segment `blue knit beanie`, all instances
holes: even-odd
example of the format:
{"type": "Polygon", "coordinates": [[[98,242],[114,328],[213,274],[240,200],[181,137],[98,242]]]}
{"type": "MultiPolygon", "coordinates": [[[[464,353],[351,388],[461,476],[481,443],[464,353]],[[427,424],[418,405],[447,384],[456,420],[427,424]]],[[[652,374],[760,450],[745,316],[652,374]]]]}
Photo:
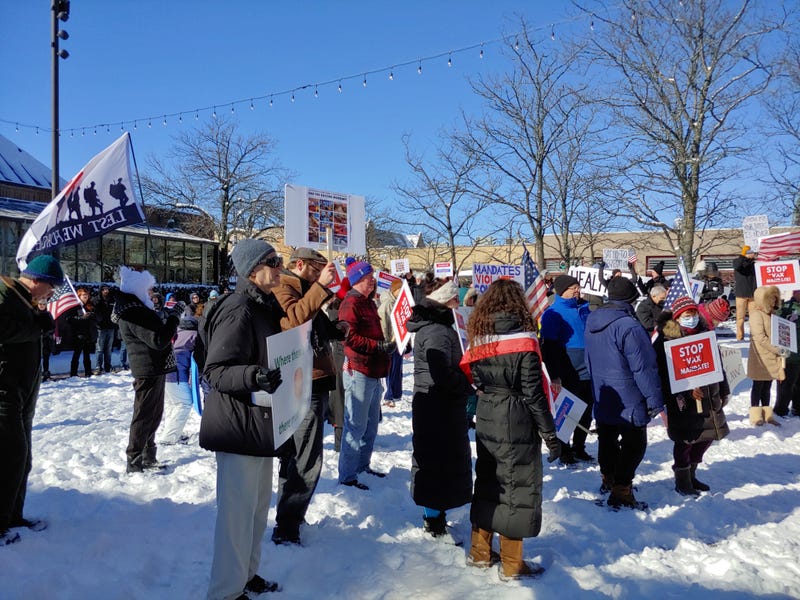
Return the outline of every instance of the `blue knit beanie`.
{"type": "Polygon", "coordinates": [[[64,283],[64,273],[58,261],[53,257],[49,255],[39,255],[28,263],[22,274],[34,280],[41,280],[54,286],[58,286],[64,283]]]}
{"type": "Polygon", "coordinates": [[[345,262],[347,276],[351,286],[354,285],[364,277],[373,272],[373,270],[370,264],[362,261],[358,261],[352,257],[348,257],[345,262]]]}

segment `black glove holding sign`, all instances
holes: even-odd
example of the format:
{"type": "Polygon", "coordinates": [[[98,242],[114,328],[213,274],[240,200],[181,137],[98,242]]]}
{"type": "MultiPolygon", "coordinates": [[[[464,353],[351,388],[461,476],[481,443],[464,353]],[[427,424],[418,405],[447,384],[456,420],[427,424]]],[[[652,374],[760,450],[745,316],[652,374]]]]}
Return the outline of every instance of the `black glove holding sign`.
{"type": "Polygon", "coordinates": [[[262,390],[271,394],[275,392],[282,382],[281,374],[281,370],[278,368],[270,370],[266,370],[261,367],[256,374],[255,379],[256,385],[262,390]]]}

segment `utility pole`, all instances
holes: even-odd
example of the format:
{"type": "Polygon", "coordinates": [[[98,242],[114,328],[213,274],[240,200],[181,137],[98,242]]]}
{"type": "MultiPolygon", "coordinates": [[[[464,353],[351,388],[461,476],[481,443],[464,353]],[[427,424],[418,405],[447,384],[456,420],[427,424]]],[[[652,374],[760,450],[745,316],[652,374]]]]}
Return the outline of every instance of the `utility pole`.
{"type": "Polygon", "coordinates": [[[59,156],[59,138],[60,134],[59,123],[59,59],[66,59],[70,55],[66,49],[59,49],[59,39],[67,40],[70,35],[64,30],[59,30],[59,20],[65,22],[69,19],[70,0],[53,0],[51,5],[52,19],[52,38],[51,45],[53,50],[52,57],[52,173],[51,193],[54,199],[60,191],[59,156]]]}

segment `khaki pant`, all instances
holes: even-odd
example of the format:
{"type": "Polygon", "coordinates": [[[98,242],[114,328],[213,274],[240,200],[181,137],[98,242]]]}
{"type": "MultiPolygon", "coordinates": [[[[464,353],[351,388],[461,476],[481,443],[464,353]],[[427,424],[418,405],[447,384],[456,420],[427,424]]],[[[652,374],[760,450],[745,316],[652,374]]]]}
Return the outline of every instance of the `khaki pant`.
{"type": "Polygon", "coordinates": [[[749,314],[753,302],[753,298],[741,297],[737,296],[735,300],[736,312],[736,340],[744,340],[744,325],[745,315],[749,314]]]}

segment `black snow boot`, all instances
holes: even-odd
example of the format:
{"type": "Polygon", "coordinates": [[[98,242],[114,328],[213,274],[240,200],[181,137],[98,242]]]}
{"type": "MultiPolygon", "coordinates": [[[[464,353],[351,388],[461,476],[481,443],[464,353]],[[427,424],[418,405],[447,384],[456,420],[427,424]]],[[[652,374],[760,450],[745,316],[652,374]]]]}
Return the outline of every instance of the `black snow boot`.
{"type": "Polygon", "coordinates": [[[692,483],[692,475],[690,467],[673,467],[675,475],[675,490],[680,494],[686,496],[699,496],[699,491],[695,489],[692,483]]]}
{"type": "Polygon", "coordinates": [[[425,531],[434,537],[439,537],[447,535],[446,522],[446,517],[444,512],[441,512],[437,517],[424,517],[423,522],[423,527],[425,531]]]}
{"type": "Polygon", "coordinates": [[[691,481],[694,489],[699,491],[704,492],[710,491],[710,486],[698,480],[695,475],[699,463],[692,463],[690,468],[691,474],[691,481]]]}

